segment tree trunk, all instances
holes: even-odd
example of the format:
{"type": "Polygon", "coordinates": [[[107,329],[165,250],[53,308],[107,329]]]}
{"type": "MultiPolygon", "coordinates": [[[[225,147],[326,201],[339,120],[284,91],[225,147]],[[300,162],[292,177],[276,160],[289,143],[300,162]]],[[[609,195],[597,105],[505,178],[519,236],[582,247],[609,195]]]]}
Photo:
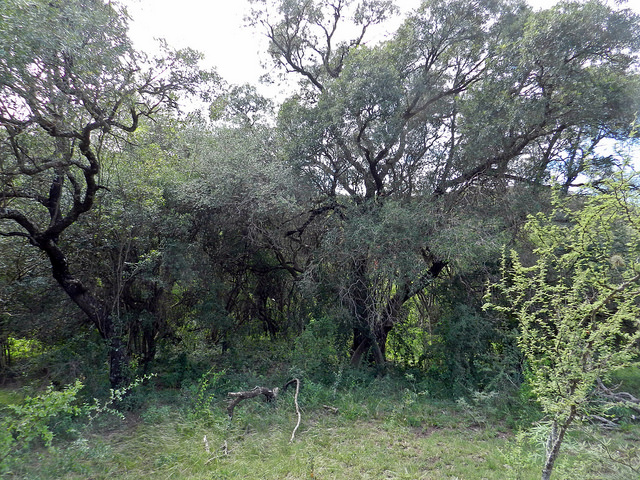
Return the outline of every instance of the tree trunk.
{"type": "Polygon", "coordinates": [[[354,338],[353,349],[350,362],[351,366],[356,368],[360,366],[364,355],[369,352],[371,345],[371,340],[367,337],[363,335],[358,329],[354,329],[354,338]]]}
{"type": "Polygon", "coordinates": [[[557,421],[554,418],[546,446],[546,460],[542,472],[542,480],[550,480],[554,465],[559,453],[562,442],[567,431],[574,418],[575,418],[576,410],[575,406],[572,406],[570,413],[565,422],[559,425],[557,421]]]}
{"type": "Polygon", "coordinates": [[[54,240],[46,239],[37,244],[48,256],[52,267],[52,274],[54,278],[67,294],[72,301],[83,311],[94,325],[102,338],[108,342],[109,348],[109,377],[112,388],[120,388],[125,382],[124,368],[127,362],[126,350],[119,331],[107,307],[90,293],[80,280],[71,275],[65,255],[54,240]]]}
{"type": "Polygon", "coordinates": [[[127,362],[126,351],[126,347],[120,336],[115,336],[110,339],[109,352],[109,378],[111,386],[114,389],[121,387],[125,384],[126,376],[124,372],[127,362]]]}
{"type": "Polygon", "coordinates": [[[355,281],[352,287],[352,294],[349,299],[354,317],[357,325],[354,329],[354,338],[351,361],[352,366],[360,365],[364,355],[371,350],[371,361],[383,366],[386,362],[386,346],[388,335],[395,325],[401,318],[401,311],[404,304],[426,286],[441,273],[446,265],[445,261],[439,260],[426,249],[423,249],[423,258],[430,266],[427,272],[421,277],[413,281],[407,278],[404,282],[396,284],[395,292],[389,297],[385,306],[376,312],[367,300],[378,297],[377,292],[369,290],[372,283],[367,276],[367,258],[362,258],[353,264],[353,273],[355,281]]]}
{"type": "Polygon", "coordinates": [[[353,349],[350,363],[354,367],[358,367],[361,363],[364,356],[369,352],[372,352],[368,358],[372,362],[382,367],[386,362],[386,344],[388,335],[393,327],[393,322],[386,322],[383,325],[375,327],[372,332],[368,327],[364,332],[362,329],[354,329],[354,336],[353,349]]]}

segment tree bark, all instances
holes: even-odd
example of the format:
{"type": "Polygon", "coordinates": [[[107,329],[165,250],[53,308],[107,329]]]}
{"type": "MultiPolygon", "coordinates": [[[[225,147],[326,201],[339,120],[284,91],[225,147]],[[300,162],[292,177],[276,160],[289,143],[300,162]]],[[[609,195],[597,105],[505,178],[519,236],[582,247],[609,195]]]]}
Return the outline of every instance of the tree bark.
{"type": "Polygon", "coordinates": [[[360,366],[364,356],[371,351],[370,360],[382,367],[386,362],[386,344],[389,332],[393,329],[393,322],[388,321],[383,324],[372,328],[367,328],[365,332],[360,329],[354,329],[354,336],[353,349],[351,357],[351,366],[356,367],[360,366]]]}
{"type": "Polygon", "coordinates": [[[562,442],[567,431],[570,425],[574,420],[576,412],[576,407],[572,406],[568,417],[562,424],[558,424],[557,420],[553,420],[546,447],[547,453],[545,464],[542,471],[542,480],[550,480],[554,465],[559,453],[562,442]]]}
{"type": "Polygon", "coordinates": [[[235,392],[229,392],[227,395],[232,398],[227,408],[227,412],[231,420],[233,418],[234,408],[243,400],[256,397],[260,395],[264,395],[266,401],[272,401],[276,399],[279,392],[278,388],[271,389],[264,387],[256,386],[255,388],[249,391],[235,392]]]}
{"type": "Polygon", "coordinates": [[[83,311],[94,325],[101,337],[108,342],[109,354],[109,377],[112,388],[121,387],[125,381],[124,368],[127,362],[126,349],[114,320],[106,306],[92,295],[80,280],[73,276],[70,272],[66,257],[54,240],[45,238],[37,242],[37,246],[46,253],[50,261],[54,278],[73,302],[83,311]]]}
{"type": "Polygon", "coordinates": [[[437,260],[430,257],[431,266],[425,275],[415,282],[408,281],[398,287],[387,303],[379,318],[375,319],[367,318],[372,314],[378,316],[377,312],[371,312],[366,303],[368,298],[373,298],[376,294],[367,290],[368,283],[362,265],[356,272],[356,277],[361,276],[358,281],[352,301],[354,313],[358,327],[354,328],[354,336],[351,360],[351,366],[358,368],[367,352],[371,351],[371,361],[381,366],[386,363],[386,345],[389,334],[401,317],[401,310],[404,304],[415,295],[432,280],[438,276],[446,266],[446,262],[437,260]]]}

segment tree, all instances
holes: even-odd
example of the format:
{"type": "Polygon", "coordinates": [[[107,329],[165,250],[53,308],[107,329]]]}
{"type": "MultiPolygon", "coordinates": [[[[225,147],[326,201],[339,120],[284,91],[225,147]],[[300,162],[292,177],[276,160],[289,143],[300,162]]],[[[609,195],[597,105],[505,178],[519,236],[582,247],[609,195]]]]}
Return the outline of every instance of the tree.
{"type": "Polygon", "coordinates": [[[339,273],[328,278],[341,304],[350,312],[354,327],[353,364],[371,349],[377,362],[384,362],[387,333],[403,318],[403,307],[445,270],[456,267],[467,246],[455,240],[478,210],[488,210],[521,186],[544,185],[552,171],[563,176],[568,187],[585,168],[585,160],[604,138],[626,138],[638,105],[639,78],[634,68],[638,42],[638,17],[626,10],[615,11],[598,2],[564,3],[544,12],[532,12],[523,2],[483,0],[472,2],[453,0],[428,0],[406,19],[393,38],[374,45],[364,41],[371,26],[382,22],[394,11],[391,2],[296,1],[253,2],[261,7],[253,13],[255,23],[264,27],[275,63],[301,78],[300,92],[287,99],[280,111],[278,122],[285,158],[315,189],[314,204],[307,211],[325,213],[313,216],[314,222],[326,221],[325,250],[317,253],[314,270],[339,273]],[[339,32],[348,18],[357,28],[352,36],[339,32]]]}
{"type": "Polygon", "coordinates": [[[165,49],[165,56],[149,62],[133,49],[127,35],[126,13],[114,3],[99,0],[43,1],[25,2],[10,0],[3,5],[3,20],[0,30],[2,48],[0,66],[0,235],[24,239],[44,253],[50,262],[53,277],[71,299],[84,313],[109,345],[110,382],[115,386],[122,384],[125,359],[121,327],[112,315],[113,303],[94,294],[80,274],[73,272],[67,255],[64,234],[95,206],[102,190],[102,165],[119,140],[137,129],[141,119],[154,116],[164,109],[177,107],[178,94],[206,93],[207,83],[215,79],[215,75],[197,69],[198,54],[189,50],[174,52],[165,49]]]}
{"type": "Polygon", "coordinates": [[[549,480],[566,433],[573,424],[594,411],[593,398],[596,385],[616,370],[637,362],[640,337],[640,269],[639,257],[640,225],[638,207],[638,176],[618,172],[616,178],[584,190],[580,196],[555,196],[555,210],[550,214],[540,214],[531,217],[527,225],[527,232],[535,247],[535,262],[526,266],[514,250],[503,258],[502,279],[491,288],[494,296],[485,306],[518,320],[519,326],[518,344],[527,361],[528,381],[550,423],[550,431],[546,445],[546,459],[542,472],[542,480],[549,480]]]}
{"type": "Polygon", "coordinates": [[[189,228],[174,240],[189,244],[189,258],[182,252],[185,262],[191,266],[186,271],[200,278],[191,282],[191,286],[198,290],[196,297],[201,300],[198,319],[201,326],[207,325],[211,340],[229,345],[233,333],[241,328],[275,337],[288,329],[298,299],[292,283],[303,270],[310,246],[291,241],[287,232],[295,231],[304,213],[300,206],[306,203],[309,190],[278,157],[274,129],[265,120],[271,116],[269,103],[249,86],[234,87],[217,99],[212,108],[213,126],[196,123],[184,129],[185,140],[191,147],[191,177],[175,187],[169,196],[172,214],[185,218],[189,228]]]}

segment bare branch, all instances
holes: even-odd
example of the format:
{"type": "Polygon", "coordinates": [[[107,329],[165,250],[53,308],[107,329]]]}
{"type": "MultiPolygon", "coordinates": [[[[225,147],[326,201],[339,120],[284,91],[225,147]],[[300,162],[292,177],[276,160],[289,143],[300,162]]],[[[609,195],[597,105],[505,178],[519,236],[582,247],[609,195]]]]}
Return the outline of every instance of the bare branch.
{"type": "Polygon", "coordinates": [[[249,391],[233,392],[229,392],[227,395],[232,398],[227,408],[227,412],[230,419],[233,417],[234,408],[243,400],[256,397],[262,395],[265,397],[265,401],[270,402],[276,400],[279,390],[278,388],[270,389],[266,387],[255,386],[255,388],[249,391]]]}

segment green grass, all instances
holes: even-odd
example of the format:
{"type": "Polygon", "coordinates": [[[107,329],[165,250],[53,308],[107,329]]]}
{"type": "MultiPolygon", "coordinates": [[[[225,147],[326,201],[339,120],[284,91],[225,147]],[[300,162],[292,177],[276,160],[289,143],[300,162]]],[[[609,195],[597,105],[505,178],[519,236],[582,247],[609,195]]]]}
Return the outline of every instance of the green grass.
{"type": "MultiPolygon", "coordinates": [[[[252,399],[239,404],[232,422],[226,416],[224,397],[218,395],[207,414],[195,414],[186,399],[153,401],[151,396],[146,407],[122,420],[107,416],[77,436],[59,440],[49,449],[36,446],[12,460],[4,479],[91,479],[118,480],[147,478],[160,479],[408,479],[539,479],[541,456],[534,442],[517,443],[515,433],[501,419],[502,413],[476,403],[435,400],[406,389],[393,392],[392,385],[375,382],[365,387],[336,392],[310,383],[301,392],[302,422],[292,443],[290,439],[296,420],[293,396],[289,391],[273,405],[252,399]],[[322,407],[322,401],[339,409],[337,415],[322,407]],[[206,435],[209,452],[203,440],[206,435]]],[[[632,478],[623,476],[628,470],[611,468],[602,451],[598,455],[584,447],[591,437],[579,432],[569,440],[558,465],[558,479],[581,478],[597,479],[632,478]]],[[[640,443],[640,428],[630,427],[608,435],[609,449],[616,452],[640,443]]]]}
{"type": "Polygon", "coordinates": [[[485,429],[415,428],[381,420],[362,420],[348,421],[330,414],[316,413],[312,418],[307,415],[294,441],[289,443],[294,421],[273,423],[255,414],[239,416],[231,426],[215,425],[176,418],[153,425],[138,423],[127,425],[108,435],[94,434],[83,440],[43,452],[16,468],[14,478],[52,478],[137,479],[141,478],[214,479],[236,478],[293,479],[311,478],[324,479],[408,479],[473,478],[504,479],[502,449],[508,445],[508,437],[485,429]],[[206,434],[209,447],[208,454],[203,440],[206,434]]]}
{"type": "Polygon", "coordinates": [[[22,394],[16,390],[14,390],[7,388],[0,388],[0,407],[18,402],[23,398],[22,394]]]}
{"type": "Polygon", "coordinates": [[[626,391],[637,397],[640,397],[640,367],[634,366],[636,367],[629,367],[618,371],[612,376],[611,383],[617,386],[617,391],[626,391]]]}
{"type": "MultiPolygon", "coordinates": [[[[274,385],[281,381],[258,376],[203,373],[199,383],[187,383],[180,389],[155,388],[152,382],[136,390],[128,400],[133,409],[124,420],[106,414],[99,417],[91,424],[70,418],[54,423],[56,437],[51,448],[36,444],[7,460],[0,476],[7,479],[51,480],[56,479],[130,480],[137,479],[373,479],[527,480],[541,477],[544,430],[533,428],[526,437],[517,433],[540,421],[540,412],[525,391],[513,395],[477,394],[456,401],[434,398],[410,376],[390,375],[380,378],[346,370],[330,386],[304,379],[299,398],[303,419],[293,442],[289,442],[297,419],[292,390],[282,394],[275,403],[268,404],[256,399],[246,400],[236,407],[233,422],[226,415],[226,392],[249,389],[257,384],[274,385]],[[337,409],[337,414],[325,408],[325,404],[337,409]]],[[[624,480],[640,478],[640,474],[622,464],[640,468],[640,425],[630,423],[613,432],[586,428],[569,434],[556,467],[555,479],[624,480]]],[[[0,389],[0,405],[20,401],[25,390],[0,389]]],[[[636,371],[624,372],[627,385],[637,381],[636,371]]]]}

